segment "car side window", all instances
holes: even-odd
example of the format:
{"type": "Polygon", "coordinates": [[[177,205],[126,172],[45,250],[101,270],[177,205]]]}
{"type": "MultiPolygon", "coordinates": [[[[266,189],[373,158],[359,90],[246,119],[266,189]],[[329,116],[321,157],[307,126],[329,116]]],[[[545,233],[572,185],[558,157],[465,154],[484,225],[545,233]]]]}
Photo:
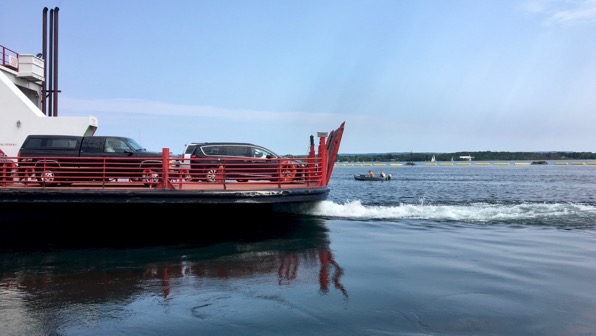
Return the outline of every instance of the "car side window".
{"type": "Polygon", "coordinates": [[[49,147],[56,148],[66,148],[70,149],[78,147],[77,146],[77,140],[73,139],[55,138],[54,140],[53,138],[49,147]]]}
{"type": "Polygon", "coordinates": [[[114,139],[110,138],[106,140],[104,151],[107,152],[115,152],[122,153],[129,149],[128,145],[123,141],[120,139],[114,139]]]}
{"type": "Polygon", "coordinates": [[[85,137],[83,138],[80,152],[84,155],[86,155],[96,153],[101,153],[104,151],[105,143],[105,139],[101,137],[89,136],[90,137],[85,137]]]}
{"type": "Polygon", "coordinates": [[[123,153],[129,150],[130,150],[130,148],[126,143],[126,142],[120,139],[116,139],[117,147],[115,148],[116,150],[116,152],[123,153]]]}
{"type": "Polygon", "coordinates": [[[111,139],[107,139],[105,143],[104,152],[115,152],[116,150],[115,151],[116,146],[115,142],[111,139]]]}
{"type": "Polygon", "coordinates": [[[267,152],[258,148],[254,148],[253,146],[252,151],[253,152],[252,156],[256,158],[266,158],[268,154],[267,152]]]}
{"type": "Polygon", "coordinates": [[[242,157],[246,157],[250,156],[247,146],[226,146],[226,155],[231,156],[242,157]]]}
{"type": "Polygon", "coordinates": [[[189,145],[186,149],[185,154],[191,155],[192,154],[193,154],[197,146],[189,145]]]}
{"type": "Polygon", "coordinates": [[[42,147],[42,139],[40,138],[29,138],[23,145],[23,147],[28,148],[37,148],[42,147]]]}
{"type": "Polygon", "coordinates": [[[77,139],[67,138],[30,138],[24,143],[23,147],[30,148],[41,148],[48,149],[46,148],[57,149],[76,149],[79,143],[77,139]]]}
{"type": "Polygon", "coordinates": [[[220,148],[216,146],[203,146],[202,149],[203,153],[208,156],[213,156],[220,155],[220,148]]]}

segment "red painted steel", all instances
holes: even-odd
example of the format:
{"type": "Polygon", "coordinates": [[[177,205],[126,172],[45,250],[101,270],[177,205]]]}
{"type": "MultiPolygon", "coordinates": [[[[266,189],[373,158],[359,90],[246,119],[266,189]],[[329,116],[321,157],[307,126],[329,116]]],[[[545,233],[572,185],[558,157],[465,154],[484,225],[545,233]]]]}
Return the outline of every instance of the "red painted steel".
{"type": "MultiPolygon", "coordinates": [[[[114,189],[125,191],[150,189],[157,190],[185,190],[194,191],[239,190],[243,191],[273,189],[317,188],[328,185],[343,131],[344,123],[328,137],[321,136],[319,140],[318,153],[315,153],[315,145],[312,135],[309,151],[306,157],[299,157],[272,159],[272,163],[277,166],[277,174],[271,177],[271,165],[252,169],[250,177],[241,179],[237,176],[244,176],[246,165],[233,158],[229,159],[223,158],[218,161],[218,166],[214,171],[216,177],[214,182],[205,181],[205,174],[183,166],[180,157],[171,155],[169,148],[163,148],[161,158],[123,157],[53,157],[47,156],[34,158],[10,157],[4,156],[0,157],[0,190],[25,188],[30,189],[87,189],[91,190],[114,189]],[[152,159],[151,166],[140,166],[139,162],[152,159]],[[304,165],[297,166],[292,163],[297,160],[302,161],[304,165]]],[[[193,158],[193,162],[199,165],[205,160],[206,167],[211,159],[193,158]]]]}
{"type": "Polygon", "coordinates": [[[325,155],[328,159],[327,167],[328,165],[326,180],[325,184],[329,184],[328,183],[330,179],[340,146],[341,141],[343,134],[345,123],[344,121],[337,130],[332,131],[327,140],[327,149],[328,155],[325,155]]]}
{"type": "MultiPolygon", "coordinates": [[[[18,165],[18,157],[2,157],[0,164],[0,189],[29,188],[49,189],[56,188],[107,189],[113,188],[122,189],[140,189],[199,190],[232,189],[237,190],[282,188],[311,187],[324,186],[326,158],[319,155],[314,157],[294,158],[306,162],[306,168],[297,167],[293,172],[294,179],[281,175],[274,180],[229,180],[224,177],[230,175],[234,176],[243,169],[242,164],[233,159],[221,159],[215,182],[200,181],[199,176],[188,169],[180,167],[179,158],[171,156],[168,148],[163,148],[161,160],[153,168],[149,167],[145,168],[139,167],[138,156],[133,160],[128,158],[82,157],[56,157],[44,156],[42,161],[33,166],[28,161],[18,165]],[[322,167],[318,170],[312,167],[322,167]]],[[[276,159],[277,169],[280,173],[288,163],[289,158],[276,159]]],[[[197,162],[210,160],[194,158],[197,162]]]]}

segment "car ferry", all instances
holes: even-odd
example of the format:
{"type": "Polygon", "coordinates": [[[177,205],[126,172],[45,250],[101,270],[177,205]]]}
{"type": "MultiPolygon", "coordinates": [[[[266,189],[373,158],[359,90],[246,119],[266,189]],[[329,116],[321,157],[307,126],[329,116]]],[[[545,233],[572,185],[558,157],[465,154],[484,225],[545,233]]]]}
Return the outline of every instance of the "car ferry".
{"type": "MultiPolygon", "coordinates": [[[[237,178],[245,175],[246,165],[239,164],[238,158],[218,158],[216,166],[209,160],[209,174],[199,168],[209,159],[200,157],[184,159],[171,154],[169,148],[163,148],[160,156],[148,158],[153,164],[145,168],[139,173],[130,158],[126,155],[108,160],[105,156],[52,157],[47,155],[36,157],[33,165],[30,158],[26,160],[19,156],[19,150],[29,135],[64,135],[93,137],[98,125],[96,117],[57,117],[57,97],[51,98],[59,91],[55,82],[53,87],[46,86],[44,75],[53,71],[41,56],[24,55],[0,45],[0,102],[2,102],[0,120],[0,205],[53,203],[122,204],[174,204],[267,204],[312,202],[325,199],[329,192],[328,185],[342,138],[345,122],[333,131],[317,133],[318,141],[311,134],[309,152],[302,157],[289,158],[268,156],[257,159],[266,163],[267,174],[260,174],[251,165],[252,178],[237,178]],[[187,169],[188,159],[192,167],[187,169]],[[259,175],[268,176],[259,180],[259,175]]],[[[138,162],[142,155],[133,157],[138,162]]]]}
{"type": "Polygon", "coordinates": [[[74,203],[193,203],[221,204],[240,203],[244,204],[302,202],[324,200],[329,192],[328,187],[344,128],[344,122],[340,127],[330,132],[318,132],[319,142],[315,147],[314,135],[310,137],[310,149],[308,155],[301,157],[257,158],[266,163],[266,179],[255,173],[256,168],[251,166],[253,177],[242,175],[247,166],[236,158],[218,158],[216,167],[209,158],[189,158],[193,167],[213,167],[212,178],[207,179],[201,169],[185,168],[179,156],[172,156],[168,148],[163,149],[160,157],[147,157],[153,164],[140,171],[137,165],[142,156],[131,158],[127,156],[112,158],[92,156],[64,157],[48,156],[30,158],[3,156],[0,162],[0,203],[37,203],[41,202],[74,203]]]}

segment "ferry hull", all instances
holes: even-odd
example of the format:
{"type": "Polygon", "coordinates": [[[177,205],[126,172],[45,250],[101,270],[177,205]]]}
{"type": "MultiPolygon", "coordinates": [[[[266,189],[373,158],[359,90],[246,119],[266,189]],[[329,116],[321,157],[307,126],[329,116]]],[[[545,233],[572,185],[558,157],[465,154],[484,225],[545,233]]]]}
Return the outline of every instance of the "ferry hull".
{"type": "Polygon", "coordinates": [[[23,204],[60,203],[64,204],[83,203],[95,204],[99,203],[110,204],[152,204],[161,203],[184,204],[261,204],[307,202],[324,200],[329,192],[329,187],[325,187],[259,190],[224,190],[192,191],[170,190],[108,190],[102,189],[94,190],[86,189],[82,190],[72,189],[9,189],[0,191],[0,204],[23,204]]]}

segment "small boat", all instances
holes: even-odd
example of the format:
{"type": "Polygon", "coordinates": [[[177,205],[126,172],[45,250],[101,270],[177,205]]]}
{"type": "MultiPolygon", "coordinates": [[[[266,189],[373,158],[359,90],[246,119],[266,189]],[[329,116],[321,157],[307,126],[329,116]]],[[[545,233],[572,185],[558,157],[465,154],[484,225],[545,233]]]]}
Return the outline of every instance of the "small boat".
{"type": "Polygon", "coordinates": [[[386,181],[391,179],[391,174],[383,176],[379,175],[371,176],[367,174],[354,174],[354,178],[355,180],[366,181],[386,181]]]}

